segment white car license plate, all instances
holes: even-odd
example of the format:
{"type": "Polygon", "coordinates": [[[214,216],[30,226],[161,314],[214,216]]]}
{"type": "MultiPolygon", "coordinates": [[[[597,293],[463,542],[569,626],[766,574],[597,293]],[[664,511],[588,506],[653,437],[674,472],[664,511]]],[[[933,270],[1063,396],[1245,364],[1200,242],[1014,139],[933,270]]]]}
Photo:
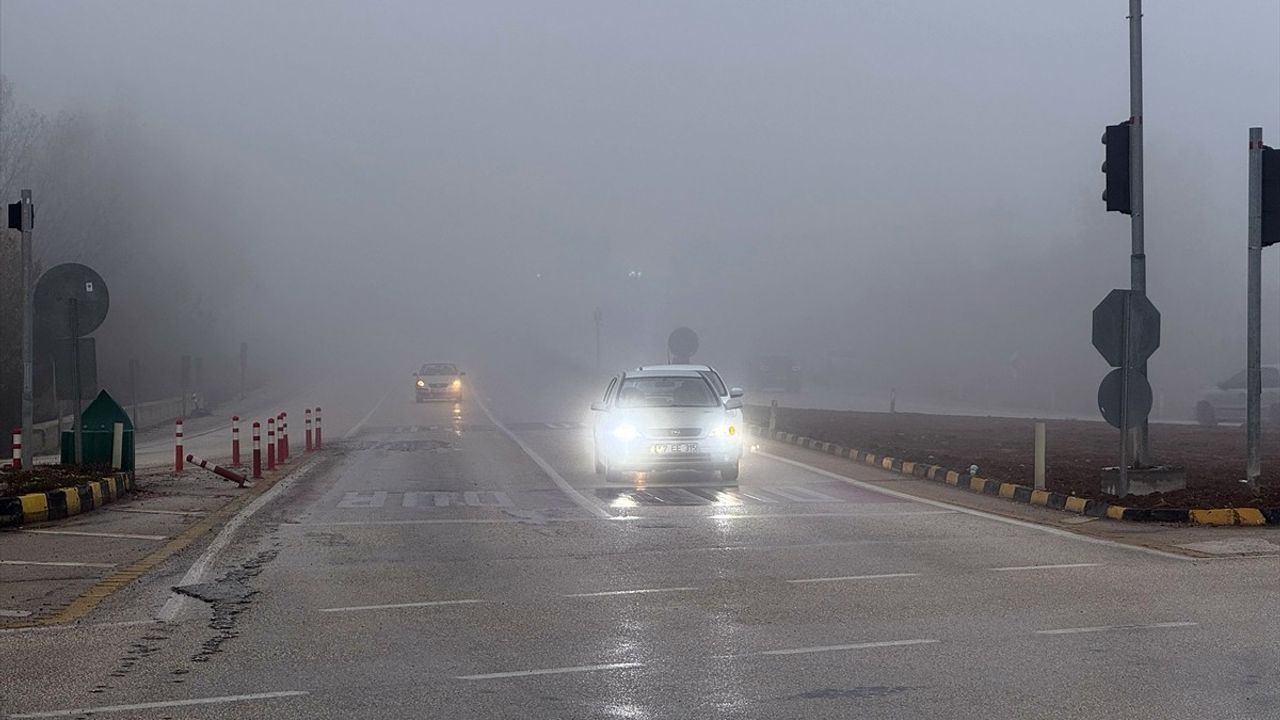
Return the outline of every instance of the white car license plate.
{"type": "Polygon", "coordinates": [[[653,445],[652,449],[653,453],[661,455],[676,454],[693,454],[698,452],[698,447],[697,443],[660,443],[653,445]]]}

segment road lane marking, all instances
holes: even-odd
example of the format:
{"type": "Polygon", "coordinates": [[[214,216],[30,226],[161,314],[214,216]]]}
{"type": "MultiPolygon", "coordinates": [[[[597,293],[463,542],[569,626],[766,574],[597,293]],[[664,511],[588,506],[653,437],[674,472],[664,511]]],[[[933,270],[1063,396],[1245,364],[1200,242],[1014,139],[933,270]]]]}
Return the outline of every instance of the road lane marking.
{"type": "Polygon", "coordinates": [[[21,610],[0,609],[0,617],[5,618],[21,618],[28,617],[32,614],[31,611],[21,610]]]}
{"type": "Polygon", "coordinates": [[[991,568],[992,571],[1004,572],[1021,571],[1029,571],[1055,569],[1063,569],[1093,567],[1097,567],[1102,565],[1102,563],[1072,563],[1070,564],[1057,564],[1039,565],[999,567],[991,568]]]}
{"type": "Polygon", "coordinates": [[[574,488],[548,463],[537,454],[531,447],[512,432],[493,415],[485,404],[476,395],[475,400],[480,408],[493,424],[505,435],[520,447],[552,480],[573,502],[597,517],[610,519],[613,515],[574,488]]]}
{"type": "Polygon", "coordinates": [[[129,539],[159,541],[167,539],[167,536],[161,535],[128,534],[120,533],[110,533],[64,530],[34,530],[23,530],[24,533],[33,534],[56,535],[90,537],[118,539],[129,539]]]}
{"type": "Polygon", "coordinates": [[[595,592],[567,594],[562,597],[568,598],[581,598],[645,594],[678,592],[693,591],[699,589],[695,587],[686,586],[682,587],[652,588],[595,592]]]}
{"type": "Polygon", "coordinates": [[[1103,632],[1119,630],[1133,630],[1188,627],[1197,626],[1198,622],[1168,622],[1144,624],[1117,625],[1040,630],[1034,631],[1034,634],[1045,635],[1062,635],[1103,632]]]}
{"type": "Polygon", "coordinates": [[[327,522],[321,521],[285,524],[281,527],[304,527],[361,526],[427,525],[442,524],[540,524],[544,522],[585,522],[597,520],[599,518],[547,518],[538,520],[519,518],[438,518],[434,519],[339,521],[327,522]]]}
{"type": "Polygon", "coordinates": [[[880,574],[826,577],[795,579],[787,580],[788,583],[797,584],[831,582],[881,579],[915,577],[919,577],[919,573],[889,573],[885,574],[880,574]]]}
{"type": "MultiPolygon", "coordinates": [[[[203,576],[215,557],[227,546],[238,529],[261,508],[272,501],[295,482],[309,474],[314,465],[306,465],[289,474],[240,510],[228,520],[214,539],[189,568],[176,585],[181,586],[195,584],[202,581],[203,576]]],[[[165,622],[171,622],[176,618],[188,599],[186,595],[171,591],[170,595],[156,615],[156,619],[165,622]]]]}
{"type": "Polygon", "coordinates": [[[745,656],[777,656],[842,651],[877,648],[907,646],[938,643],[937,639],[911,639],[907,640],[885,641],[823,646],[817,646],[774,650],[762,651],[748,654],[745,656]]]}
{"type": "Polygon", "coordinates": [[[708,519],[720,520],[727,519],[757,519],[823,517],[874,517],[878,516],[889,517],[949,514],[954,514],[959,511],[949,510],[928,510],[924,511],[878,512],[827,512],[805,513],[726,513],[704,516],[708,519]]]}
{"type": "Polygon", "coordinates": [[[481,680],[544,675],[586,672],[625,669],[643,667],[643,663],[633,662],[616,663],[531,670],[458,676],[456,679],[465,680],[481,680]]]}
{"type": "Polygon", "coordinates": [[[456,600],[429,601],[374,605],[323,608],[318,610],[320,612],[333,613],[405,608],[414,608],[474,604],[486,602],[479,599],[460,599],[456,600]]]}
{"type": "Polygon", "coordinates": [[[113,512],[127,513],[150,514],[175,515],[180,516],[204,516],[208,514],[203,511],[176,511],[152,509],[139,509],[107,508],[113,512]]]}
{"type": "Polygon", "coordinates": [[[67,717],[97,713],[109,713],[153,709],[252,701],[309,695],[309,691],[299,691],[295,690],[201,698],[193,699],[106,706],[15,714],[10,715],[11,718],[36,718],[67,717]]]}
{"type": "Polygon", "coordinates": [[[150,625],[157,624],[156,620],[144,620],[124,621],[97,623],[71,624],[32,626],[0,629],[0,635],[4,635],[37,632],[43,632],[92,628],[104,628],[127,627],[139,625],[150,625]]]}
{"type": "Polygon", "coordinates": [[[343,435],[343,439],[349,439],[355,436],[360,430],[376,412],[391,393],[394,388],[389,388],[386,392],[360,421],[343,435]]]}
{"type": "Polygon", "coordinates": [[[956,512],[1061,537],[1074,539],[1078,541],[1152,555],[1168,559],[1187,561],[1197,559],[1154,549],[1080,534],[1070,531],[1020,520],[967,507],[915,496],[907,493],[896,491],[866,482],[764,451],[759,449],[754,455],[806,470],[819,475],[842,481],[866,490],[912,502],[950,510],[956,512]]]}
{"type": "Polygon", "coordinates": [[[53,561],[2,560],[0,560],[0,565],[46,566],[51,567],[72,567],[95,568],[109,568],[116,567],[114,563],[61,562],[53,561]]]}

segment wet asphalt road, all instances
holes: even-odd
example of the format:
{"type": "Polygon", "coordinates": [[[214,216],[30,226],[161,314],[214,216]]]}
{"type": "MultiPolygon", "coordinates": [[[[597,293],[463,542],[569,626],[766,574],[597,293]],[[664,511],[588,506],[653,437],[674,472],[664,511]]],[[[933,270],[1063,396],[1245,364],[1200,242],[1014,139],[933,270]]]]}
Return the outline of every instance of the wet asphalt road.
{"type": "MultiPolygon", "coordinates": [[[[533,400],[495,380],[461,403],[415,404],[409,392],[388,392],[360,429],[250,520],[211,568],[216,581],[194,589],[167,624],[99,627],[76,633],[34,633],[1,640],[10,677],[3,707],[16,718],[65,709],[108,708],[100,717],[183,718],[1030,718],[1280,718],[1280,629],[1275,564],[1177,560],[885,495],[759,453],[748,456],[737,487],[695,475],[655,476],[642,488],[605,487],[593,473],[580,399],[533,400]],[[497,425],[498,421],[555,473],[553,478],[497,425]]],[[[106,608],[102,622],[152,618],[182,567],[106,608]]],[[[871,469],[850,468],[857,478],[878,482],[892,477],[871,469]]]]}

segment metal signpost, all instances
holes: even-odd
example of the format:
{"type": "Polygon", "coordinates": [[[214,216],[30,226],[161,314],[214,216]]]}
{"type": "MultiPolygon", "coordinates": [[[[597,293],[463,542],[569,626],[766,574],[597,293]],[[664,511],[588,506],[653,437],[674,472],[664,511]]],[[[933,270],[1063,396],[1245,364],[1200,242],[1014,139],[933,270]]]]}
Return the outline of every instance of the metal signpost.
{"type": "Polygon", "coordinates": [[[1247,453],[1246,480],[1256,491],[1260,480],[1261,402],[1261,265],[1263,248],[1280,242],[1280,151],[1263,145],[1262,127],[1249,128],[1248,204],[1247,385],[1246,426],[1247,453]]]}
{"type": "MultiPolygon", "coordinates": [[[[1131,244],[1131,289],[1136,296],[1146,297],[1145,241],[1144,236],[1143,119],[1141,0],[1129,0],[1130,62],[1130,113],[1129,136],[1131,244]]],[[[1147,466],[1151,464],[1148,420],[1144,417],[1138,427],[1135,445],[1135,461],[1140,466],[1147,466]]],[[[1136,369],[1145,379],[1147,375],[1146,357],[1138,360],[1136,369]]]]}
{"type": "Polygon", "coordinates": [[[32,229],[34,220],[34,210],[31,190],[23,188],[17,214],[18,228],[21,234],[22,324],[21,348],[23,369],[21,401],[21,412],[23,437],[27,439],[21,447],[21,461],[24,468],[32,468],[32,450],[34,443],[30,439],[34,437],[34,385],[33,364],[34,342],[34,320],[33,299],[34,291],[32,229]]]}

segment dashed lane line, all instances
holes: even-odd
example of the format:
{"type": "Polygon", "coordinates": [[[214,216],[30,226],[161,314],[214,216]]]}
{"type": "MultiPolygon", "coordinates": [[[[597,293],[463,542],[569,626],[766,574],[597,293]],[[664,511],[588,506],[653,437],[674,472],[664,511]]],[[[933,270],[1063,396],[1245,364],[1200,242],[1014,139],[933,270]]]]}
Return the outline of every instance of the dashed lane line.
{"type": "Polygon", "coordinates": [[[627,669],[643,667],[643,663],[633,662],[615,663],[554,668],[481,674],[457,676],[458,680],[484,680],[542,675],[548,675],[574,673],[627,669]]]}
{"type": "Polygon", "coordinates": [[[835,645],[803,647],[762,651],[748,654],[747,656],[778,656],[817,653],[879,648],[907,646],[939,643],[937,639],[909,639],[907,640],[882,641],[835,645]]]}
{"type": "Polygon", "coordinates": [[[1174,628],[1179,628],[1197,626],[1197,622],[1181,621],[1177,622],[1165,622],[1157,623],[1099,626],[1054,629],[1034,631],[1035,635],[1065,635],[1117,631],[1174,628]]]}
{"type": "Polygon", "coordinates": [[[476,403],[493,424],[505,435],[520,447],[552,480],[572,501],[598,518],[612,518],[612,514],[574,488],[548,463],[535,452],[530,446],[517,436],[497,419],[477,394],[475,398],[476,403]]]}
{"type": "Polygon", "coordinates": [[[795,579],[785,581],[792,584],[803,584],[848,581],[854,581],[898,578],[919,577],[920,573],[887,573],[883,574],[878,574],[843,576],[823,577],[795,579]]]}
{"type": "Polygon", "coordinates": [[[1099,567],[1103,563],[1071,563],[1069,564],[1059,564],[1016,566],[999,567],[991,568],[992,571],[1002,572],[1029,571],[1060,569],[1085,568],[1090,567],[1099,567]]]}
{"type": "Polygon", "coordinates": [[[699,588],[688,586],[682,587],[651,588],[622,590],[567,594],[562,597],[568,598],[584,598],[661,593],[682,592],[697,590],[699,588]]]}
{"type": "Polygon", "coordinates": [[[477,604],[487,602],[480,599],[458,599],[454,600],[427,601],[389,604],[322,608],[318,612],[333,613],[408,608],[417,608],[477,604]]]}
{"type": "Polygon", "coordinates": [[[15,718],[39,718],[68,717],[101,713],[115,713],[152,709],[243,702],[309,695],[308,691],[293,690],[189,699],[120,705],[101,706],[95,707],[13,714],[8,717],[15,718]]]}

